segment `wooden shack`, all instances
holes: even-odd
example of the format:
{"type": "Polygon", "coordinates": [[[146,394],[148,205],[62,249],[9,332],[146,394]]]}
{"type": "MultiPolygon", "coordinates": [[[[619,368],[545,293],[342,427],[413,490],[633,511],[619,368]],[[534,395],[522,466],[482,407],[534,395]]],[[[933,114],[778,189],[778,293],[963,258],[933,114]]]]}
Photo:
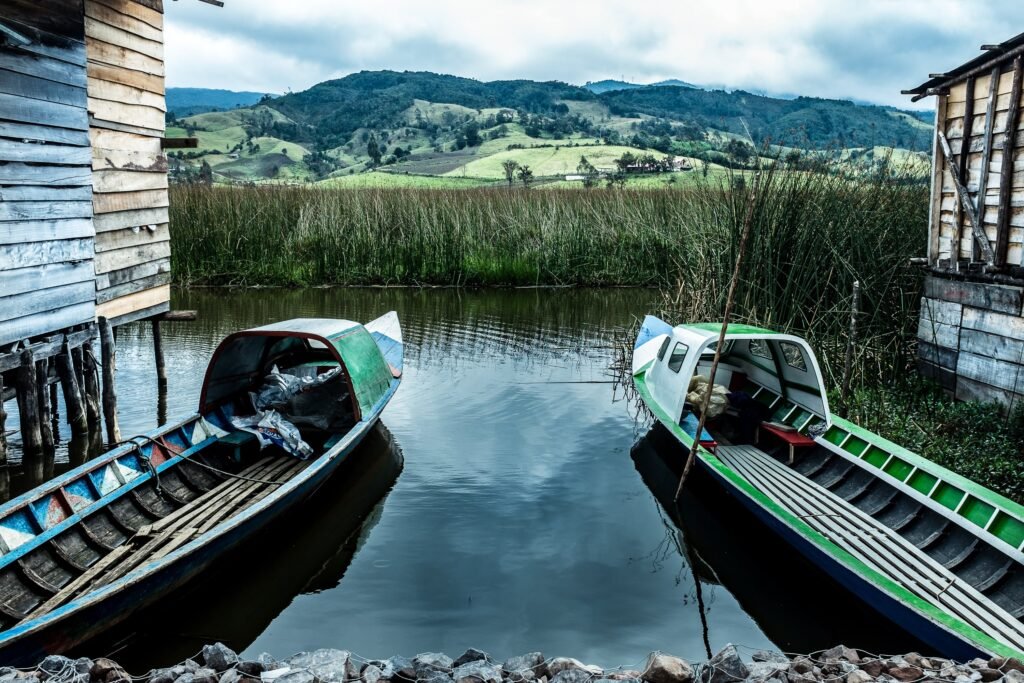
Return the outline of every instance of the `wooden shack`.
{"type": "Polygon", "coordinates": [[[997,401],[1012,407],[1024,394],[1024,168],[1024,121],[1021,96],[1024,79],[1024,33],[1002,43],[982,46],[983,54],[908,91],[915,99],[936,96],[936,116],[929,231],[928,266],[919,324],[919,364],[923,373],[937,380],[959,399],[997,401]]]}
{"type": "MultiPolygon", "coordinates": [[[[28,425],[56,401],[47,388],[59,379],[64,388],[69,421],[79,426],[97,421],[97,361],[89,346],[100,331],[103,361],[103,395],[109,441],[119,438],[114,408],[112,327],[147,317],[156,321],[170,308],[170,257],[167,162],[163,147],[165,105],[162,0],[4,0],[0,5],[0,396],[4,401],[17,394],[25,452],[50,449],[46,425],[28,425]]],[[[3,405],[0,401],[0,467],[4,458],[3,405]]]]}

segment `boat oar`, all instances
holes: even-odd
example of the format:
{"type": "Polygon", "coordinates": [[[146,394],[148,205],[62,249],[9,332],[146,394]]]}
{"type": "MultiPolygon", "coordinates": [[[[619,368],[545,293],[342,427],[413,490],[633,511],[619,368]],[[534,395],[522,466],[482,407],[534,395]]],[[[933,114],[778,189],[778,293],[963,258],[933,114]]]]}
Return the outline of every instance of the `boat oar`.
{"type": "Polygon", "coordinates": [[[715,378],[725,340],[742,263],[751,230],[760,176],[759,170],[754,176],[752,188],[748,196],[745,214],[737,256],[729,288],[720,332],[709,374],[709,379],[702,403],[697,429],[673,500],[678,502],[693,462],[695,454],[700,445],[701,436],[703,432],[715,378]]]}

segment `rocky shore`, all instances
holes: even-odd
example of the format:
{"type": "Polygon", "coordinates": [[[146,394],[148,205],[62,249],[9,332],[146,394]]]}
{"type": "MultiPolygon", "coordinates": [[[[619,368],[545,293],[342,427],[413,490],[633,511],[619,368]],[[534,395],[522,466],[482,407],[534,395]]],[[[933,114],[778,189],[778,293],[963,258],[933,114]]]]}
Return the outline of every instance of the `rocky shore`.
{"type": "Polygon", "coordinates": [[[932,681],[955,683],[1024,683],[1024,664],[1019,659],[999,657],[962,662],[911,653],[899,656],[880,656],[841,646],[807,655],[789,656],[777,652],[757,651],[745,660],[731,643],[706,662],[694,663],[660,652],[650,653],[641,669],[605,669],[566,657],[547,658],[538,651],[499,661],[483,651],[471,649],[455,659],[440,653],[424,653],[411,658],[397,656],[384,660],[367,660],[344,650],[326,649],[304,652],[279,660],[265,653],[254,660],[245,660],[220,643],[205,646],[199,656],[172,667],[152,670],[142,676],[131,676],[113,660],[49,656],[31,670],[0,667],[0,683],[43,683],[248,683],[257,679],[263,683],[525,683],[739,683],[745,681],[756,683],[909,683],[932,681]]]}

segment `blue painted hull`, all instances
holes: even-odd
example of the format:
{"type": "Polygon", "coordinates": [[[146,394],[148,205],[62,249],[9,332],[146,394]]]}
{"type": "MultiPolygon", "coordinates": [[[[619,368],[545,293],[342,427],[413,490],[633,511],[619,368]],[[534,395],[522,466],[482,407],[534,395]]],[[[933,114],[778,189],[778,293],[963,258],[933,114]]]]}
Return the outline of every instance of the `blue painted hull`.
{"type": "MultiPolygon", "coordinates": [[[[727,492],[778,536],[853,594],[871,606],[895,624],[933,648],[934,652],[956,660],[965,661],[978,657],[988,658],[992,654],[983,651],[951,631],[925,617],[909,606],[893,598],[847,567],[840,561],[805,538],[733,484],[715,468],[708,465],[702,458],[698,457],[699,466],[722,486],[727,492]]],[[[837,615],[837,618],[852,618],[852,615],[837,615]]]]}
{"type": "Polygon", "coordinates": [[[220,526],[155,563],[130,574],[123,579],[41,618],[7,631],[0,640],[0,665],[33,665],[49,654],[62,652],[98,634],[195,578],[221,556],[253,537],[259,530],[315,492],[355,449],[378,421],[382,409],[397,388],[397,380],[370,417],[358,423],[346,437],[343,445],[319,458],[278,491],[246,512],[230,520],[231,526],[219,532],[220,526]]]}

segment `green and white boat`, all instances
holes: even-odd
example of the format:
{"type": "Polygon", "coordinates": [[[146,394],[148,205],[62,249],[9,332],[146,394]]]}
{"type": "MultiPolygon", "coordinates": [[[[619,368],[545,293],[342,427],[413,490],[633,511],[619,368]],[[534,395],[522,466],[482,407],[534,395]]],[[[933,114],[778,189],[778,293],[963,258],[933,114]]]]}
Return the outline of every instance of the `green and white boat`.
{"type": "MultiPolygon", "coordinates": [[[[830,413],[822,375],[813,351],[803,338],[753,327],[729,324],[715,380],[716,411],[709,411],[695,461],[775,533],[880,613],[948,658],[964,660],[979,656],[1024,656],[1024,507],[830,413]]],[[[696,377],[707,377],[721,330],[719,323],[672,326],[648,315],[635,342],[632,365],[635,387],[654,416],[688,449],[693,447],[699,422],[693,404],[705,389],[689,392],[696,377]]]]}

